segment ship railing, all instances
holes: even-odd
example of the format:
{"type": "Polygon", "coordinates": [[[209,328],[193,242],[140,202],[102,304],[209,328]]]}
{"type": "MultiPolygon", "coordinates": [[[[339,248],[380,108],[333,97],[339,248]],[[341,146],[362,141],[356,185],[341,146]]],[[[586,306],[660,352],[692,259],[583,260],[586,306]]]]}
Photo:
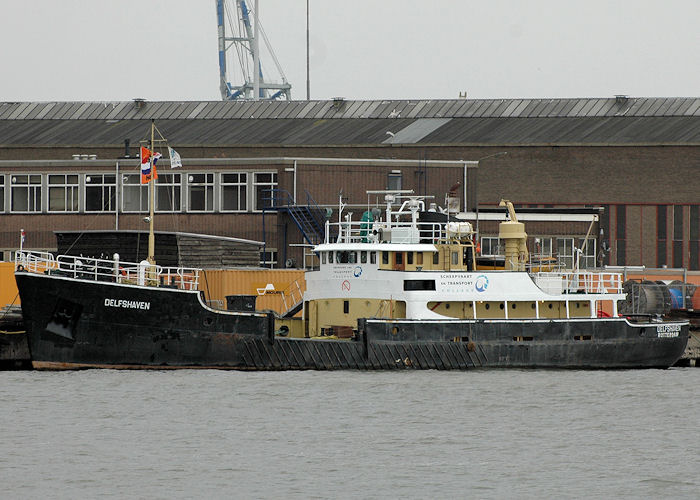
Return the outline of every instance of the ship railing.
{"type": "Polygon", "coordinates": [[[35,273],[43,273],[50,269],[54,269],[58,266],[53,254],[48,252],[30,251],[15,251],[15,270],[24,270],[35,273]]]}
{"type": "Polygon", "coordinates": [[[623,294],[622,288],[623,278],[621,273],[589,271],[561,271],[559,272],[538,272],[532,274],[534,282],[542,289],[548,293],[555,294],[574,294],[578,293],[595,294],[623,294]]]}
{"type": "Polygon", "coordinates": [[[385,222],[353,221],[334,222],[326,221],[325,243],[398,243],[402,244],[437,243],[449,241],[455,238],[462,238],[471,236],[472,232],[459,234],[447,231],[445,224],[438,222],[423,222],[416,223],[404,221],[393,222],[389,225],[385,222]],[[331,241],[330,234],[337,234],[336,241],[331,241]]]}
{"type": "Polygon", "coordinates": [[[16,252],[15,261],[16,270],[25,270],[31,272],[52,274],[90,281],[107,281],[148,286],[158,286],[190,290],[198,290],[200,269],[195,268],[151,266],[146,263],[135,263],[123,261],[70,255],[60,255],[56,257],[49,253],[32,251],[28,252],[16,252]]]}

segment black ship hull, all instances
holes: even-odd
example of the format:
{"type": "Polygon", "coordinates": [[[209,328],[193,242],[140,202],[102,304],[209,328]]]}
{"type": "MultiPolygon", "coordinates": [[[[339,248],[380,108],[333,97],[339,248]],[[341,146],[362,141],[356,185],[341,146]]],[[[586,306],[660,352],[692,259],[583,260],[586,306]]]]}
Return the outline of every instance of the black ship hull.
{"type": "Polygon", "coordinates": [[[351,339],[323,338],[293,338],[276,335],[273,314],[214,310],[204,305],[198,292],[164,288],[146,287],[19,272],[16,276],[33,367],[39,369],[119,368],[139,369],[206,368],[250,370],[327,369],[385,370],[390,369],[463,369],[496,367],[589,368],[665,368],[674,364],[683,353],[688,337],[688,323],[662,323],[633,324],[622,318],[562,320],[422,321],[375,319],[360,319],[357,334],[351,339]]]}

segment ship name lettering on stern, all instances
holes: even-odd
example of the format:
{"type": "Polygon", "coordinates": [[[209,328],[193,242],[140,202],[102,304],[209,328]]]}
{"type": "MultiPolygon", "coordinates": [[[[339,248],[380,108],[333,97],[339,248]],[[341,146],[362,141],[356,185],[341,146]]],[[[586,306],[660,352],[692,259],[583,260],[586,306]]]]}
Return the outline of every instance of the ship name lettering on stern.
{"type": "Polygon", "coordinates": [[[678,337],[681,330],[681,325],[668,324],[670,325],[657,325],[657,335],[659,338],[664,337],[678,337]]]}

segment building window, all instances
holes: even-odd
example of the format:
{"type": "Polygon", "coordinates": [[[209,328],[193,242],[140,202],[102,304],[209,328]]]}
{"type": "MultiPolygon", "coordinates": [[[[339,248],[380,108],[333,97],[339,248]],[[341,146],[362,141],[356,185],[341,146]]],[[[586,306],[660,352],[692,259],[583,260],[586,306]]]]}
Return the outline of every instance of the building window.
{"type": "Polygon", "coordinates": [[[552,238],[544,237],[535,237],[534,240],[534,248],[533,257],[537,257],[539,258],[546,257],[550,257],[553,255],[552,250],[552,238]]]}
{"type": "Polygon", "coordinates": [[[276,266],[277,262],[277,249],[272,249],[266,248],[265,251],[260,251],[260,263],[261,267],[265,267],[272,268],[276,266]]]}
{"type": "Polygon", "coordinates": [[[597,252],[596,247],[596,239],[590,238],[586,241],[583,237],[579,241],[580,245],[579,250],[579,268],[582,269],[596,268],[596,256],[597,252]]]}
{"type": "Polygon", "coordinates": [[[116,175],[89,174],[85,176],[85,205],[84,210],[87,212],[114,212],[117,206],[116,193],[116,175]]]}
{"type": "Polygon", "coordinates": [[[688,268],[691,270],[700,270],[700,205],[691,205],[690,208],[689,253],[689,261],[688,268]]]}
{"type": "Polygon", "coordinates": [[[684,267],[683,257],[683,236],[684,230],[683,219],[684,205],[675,205],[673,208],[673,256],[672,254],[674,268],[680,268],[684,267]]]}
{"type": "Polygon", "coordinates": [[[78,200],[79,178],[79,174],[48,174],[48,212],[77,212],[79,209],[78,200]]]}
{"type": "Polygon", "coordinates": [[[667,265],[667,205],[657,205],[657,267],[662,267],[667,265]]]}
{"type": "Polygon", "coordinates": [[[626,265],[626,205],[616,205],[616,257],[617,265],[626,265]]]}
{"type": "Polygon", "coordinates": [[[122,212],[149,212],[149,184],[141,184],[141,178],[140,174],[125,174],[122,179],[123,180],[122,195],[122,212]]]}
{"type": "Polygon", "coordinates": [[[155,209],[160,212],[179,212],[181,209],[181,174],[159,174],[155,187],[156,193],[156,205],[155,209]]]}
{"type": "Polygon", "coordinates": [[[387,175],[387,190],[402,190],[402,173],[399,171],[393,171],[387,175]]]}
{"type": "Polygon", "coordinates": [[[273,207],[273,199],[275,195],[275,191],[277,184],[277,173],[273,172],[265,173],[258,172],[253,174],[253,185],[255,196],[255,211],[261,211],[265,208],[273,207]]]}
{"type": "Polygon", "coordinates": [[[577,241],[573,238],[557,238],[557,249],[558,265],[566,269],[575,269],[578,259],[578,267],[581,269],[596,267],[596,241],[590,237],[584,249],[585,238],[578,239],[578,247],[574,245],[577,241]]]}
{"type": "Polygon", "coordinates": [[[501,243],[499,238],[495,237],[481,237],[481,255],[486,256],[494,256],[503,255],[501,248],[501,243]]]}
{"type": "Polygon", "coordinates": [[[574,247],[574,238],[557,238],[557,252],[558,262],[559,266],[565,269],[573,269],[574,265],[575,252],[574,247]]]}
{"type": "Polygon", "coordinates": [[[41,212],[41,174],[34,175],[13,175],[11,178],[11,212],[41,212]]]}
{"type": "Polygon", "coordinates": [[[247,210],[247,185],[248,175],[244,172],[236,173],[221,173],[221,212],[242,212],[247,210]]]}
{"type": "Polygon", "coordinates": [[[196,212],[212,212],[214,209],[214,173],[200,173],[198,174],[189,174],[188,179],[188,210],[196,212]]]}

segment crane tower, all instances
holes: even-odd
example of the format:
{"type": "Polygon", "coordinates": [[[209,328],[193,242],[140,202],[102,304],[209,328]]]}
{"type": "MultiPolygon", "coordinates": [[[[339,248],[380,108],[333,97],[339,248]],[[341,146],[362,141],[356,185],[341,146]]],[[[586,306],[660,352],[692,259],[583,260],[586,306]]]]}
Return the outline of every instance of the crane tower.
{"type": "Polygon", "coordinates": [[[258,17],[258,0],[254,0],[255,8],[251,12],[245,0],[216,0],[220,81],[221,96],[223,100],[270,100],[286,98],[291,101],[291,88],[274,53],[258,17]],[[260,43],[261,39],[266,49],[266,54],[273,62],[282,83],[273,83],[269,73],[262,71],[264,67],[261,58],[260,43]],[[230,83],[234,76],[240,84],[230,83]]]}

